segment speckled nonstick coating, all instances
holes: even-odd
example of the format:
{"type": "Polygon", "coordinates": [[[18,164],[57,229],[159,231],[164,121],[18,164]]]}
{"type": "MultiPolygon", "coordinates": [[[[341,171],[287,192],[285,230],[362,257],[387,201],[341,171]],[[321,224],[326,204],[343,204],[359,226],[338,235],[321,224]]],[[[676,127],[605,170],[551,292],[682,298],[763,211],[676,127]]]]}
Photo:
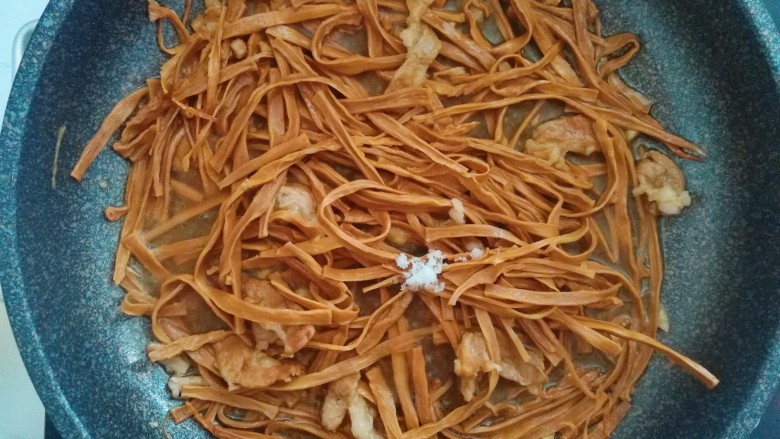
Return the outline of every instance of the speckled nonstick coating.
{"type": "MultiPolygon", "coordinates": [[[[662,236],[667,265],[663,299],[671,317],[671,332],[660,339],[710,368],[722,381],[712,392],[664,359],[656,356],[634,394],[634,407],[616,433],[616,438],[741,438],[754,427],[778,379],[780,343],[780,38],[759,0],[622,1],[598,0],[606,30],[638,32],[645,47],[624,74],[630,82],[657,99],[654,114],[668,127],[706,148],[710,156],[702,163],[683,163],[694,204],[680,217],[662,221],[662,236]]],[[[123,292],[109,281],[120,224],[104,221],[103,206],[121,204],[127,164],[110,150],[102,153],[80,185],[67,176],[81,150],[114,102],[156,73],[163,58],[154,44],[154,26],[146,20],[146,1],[55,0],[49,5],[33,37],[12,92],[0,138],[0,278],[18,343],[37,389],[57,427],[66,438],[161,438],[158,424],[174,404],[164,388],[166,376],[160,367],[149,363],[144,352],[150,336],[147,319],[123,316],[118,307],[123,292]],[[67,124],[54,190],[50,184],[57,129],[67,124]]],[[[173,429],[175,439],[206,437],[191,421],[173,429]]]]}

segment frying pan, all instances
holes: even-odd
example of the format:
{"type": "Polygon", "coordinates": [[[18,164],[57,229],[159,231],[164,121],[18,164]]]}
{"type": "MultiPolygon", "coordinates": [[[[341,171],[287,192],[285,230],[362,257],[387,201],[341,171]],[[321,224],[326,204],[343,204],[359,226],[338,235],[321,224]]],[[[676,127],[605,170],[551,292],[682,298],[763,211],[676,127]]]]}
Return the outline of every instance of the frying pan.
{"type": "MultiPolygon", "coordinates": [[[[623,1],[600,0],[606,33],[624,30],[638,33],[645,45],[638,57],[623,73],[628,81],[657,100],[653,113],[671,130],[705,147],[709,155],[702,163],[682,162],[694,203],[679,217],[661,221],[666,267],[662,299],[670,313],[671,329],[661,340],[702,363],[721,378],[721,384],[711,392],[662,358],[656,356],[635,391],[632,410],[613,436],[617,438],[745,438],[755,425],[778,380],[780,350],[780,37],[762,4],[756,0],[623,1]]],[[[104,221],[103,206],[121,204],[127,163],[109,151],[102,153],[80,185],[67,176],[79,153],[115,101],[142,84],[144,78],[156,75],[163,59],[154,42],[154,26],[146,20],[146,1],[54,0],[46,10],[27,50],[5,116],[0,145],[0,279],[21,353],[49,415],[65,437],[120,438],[160,438],[160,425],[167,411],[176,404],[165,391],[166,373],[146,359],[145,348],[150,339],[147,319],[123,316],[118,307],[123,292],[109,281],[120,224],[104,221]],[[67,126],[60,153],[55,152],[57,130],[67,126]]],[[[206,435],[190,421],[172,429],[175,438],[198,438],[206,435]]],[[[181,0],[168,3],[180,9],[181,0]]]]}

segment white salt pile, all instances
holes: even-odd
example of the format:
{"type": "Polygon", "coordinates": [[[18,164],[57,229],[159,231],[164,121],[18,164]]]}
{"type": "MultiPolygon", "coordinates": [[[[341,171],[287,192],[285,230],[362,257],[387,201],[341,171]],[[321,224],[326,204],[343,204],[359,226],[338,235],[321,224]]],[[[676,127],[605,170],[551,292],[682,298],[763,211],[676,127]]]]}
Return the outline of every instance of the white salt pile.
{"type": "Polygon", "coordinates": [[[421,289],[427,289],[440,294],[444,289],[444,282],[440,281],[438,277],[445,265],[443,252],[437,250],[430,250],[424,257],[410,257],[402,252],[396,259],[396,263],[398,267],[405,271],[404,274],[405,281],[402,287],[407,288],[412,291],[417,291],[421,289]]]}

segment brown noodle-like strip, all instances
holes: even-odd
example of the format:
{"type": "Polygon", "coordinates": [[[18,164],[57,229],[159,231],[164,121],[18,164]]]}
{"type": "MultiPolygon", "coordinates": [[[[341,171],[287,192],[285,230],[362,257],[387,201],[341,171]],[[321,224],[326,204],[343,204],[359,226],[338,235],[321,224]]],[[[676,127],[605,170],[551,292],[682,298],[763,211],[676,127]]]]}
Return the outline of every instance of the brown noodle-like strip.
{"type": "Polygon", "coordinates": [[[320,438],[518,437],[607,437],[629,410],[631,393],[654,351],[664,354],[711,388],[719,382],[708,370],[656,340],[662,265],[654,206],[632,191],[640,182],[631,143],[637,132],[660,141],[679,157],[696,158],[704,153],[696,145],[665,130],[649,113],[651,101],[624,83],[616,73],[640,50],[635,34],[604,36],[593,1],[477,0],[455,3],[435,0],[279,1],[206,1],[203,15],[191,19],[189,1],[183,15],[150,0],[149,19],[158,23],[158,45],[170,56],[159,76],[118,102],[85,148],[71,175],[79,181],[115,132],[125,125],[113,149],[131,162],[123,205],[105,209],[109,221],[124,220],[112,279],[127,291],[120,309],[127,314],[150,316],[156,343],[148,350],[151,361],[186,361],[199,378],[181,377],[183,405],[170,413],[177,423],[192,416],[216,437],[249,439],[296,433],[320,438]],[[597,153],[585,163],[572,160],[578,150],[557,161],[529,152],[528,145],[549,120],[583,121],[597,153]],[[403,258],[413,265],[442,261],[435,285],[417,285],[403,258]],[[179,41],[169,48],[162,45],[163,21],[171,25],[179,41]]]}

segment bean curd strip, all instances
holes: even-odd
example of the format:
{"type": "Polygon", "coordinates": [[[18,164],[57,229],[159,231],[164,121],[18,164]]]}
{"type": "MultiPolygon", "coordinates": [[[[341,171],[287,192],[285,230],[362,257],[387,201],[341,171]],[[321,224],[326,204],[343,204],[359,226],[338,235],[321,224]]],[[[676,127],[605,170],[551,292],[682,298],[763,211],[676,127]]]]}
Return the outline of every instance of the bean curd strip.
{"type": "Polygon", "coordinates": [[[149,345],[149,358],[167,365],[185,403],[170,414],[177,423],[192,416],[216,437],[249,439],[291,434],[325,438],[483,437],[487,438],[608,437],[629,409],[632,390],[656,350],[712,388],[719,382],[706,368],[656,341],[662,272],[655,205],[637,191],[643,181],[631,145],[637,133],[656,139],[681,158],[702,157],[701,148],[665,130],[650,114],[651,101],[625,84],[616,72],[640,50],[634,34],[602,35],[598,12],[591,0],[557,1],[303,0],[206,0],[204,13],[191,20],[189,0],[181,19],[174,10],[150,0],[149,19],[157,23],[159,48],[170,55],[159,76],[118,102],[86,147],[71,175],[79,181],[115,132],[122,130],[114,149],[131,162],[123,205],[105,209],[109,221],[124,220],[112,278],[127,291],[120,309],[127,314],[150,316],[156,343],[149,345]],[[164,21],[171,25],[178,43],[164,47],[164,21]],[[423,265],[435,279],[418,280],[423,265]]]}

